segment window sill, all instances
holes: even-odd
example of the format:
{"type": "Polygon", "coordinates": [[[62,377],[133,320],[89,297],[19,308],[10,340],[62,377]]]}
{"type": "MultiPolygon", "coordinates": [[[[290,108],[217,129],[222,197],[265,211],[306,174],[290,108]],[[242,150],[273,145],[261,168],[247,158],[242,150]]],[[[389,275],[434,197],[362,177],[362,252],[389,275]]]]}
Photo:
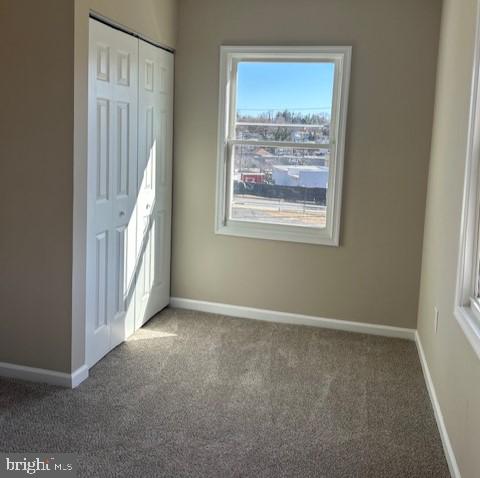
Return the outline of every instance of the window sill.
{"type": "Polygon", "coordinates": [[[454,314],[458,322],[478,357],[480,360],[480,322],[477,317],[469,306],[457,306],[455,309],[454,314]]]}
{"type": "Polygon", "coordinates": [[[299,226],[287,226],[275,224],[265,224],[240,221],[230,221],[225,225],[217,225],[215,232],[217,234],[242,237],[260,239],[285,241],[338,247],[340,242],[333,232],[326,229],[322,229],[299,226]]]}

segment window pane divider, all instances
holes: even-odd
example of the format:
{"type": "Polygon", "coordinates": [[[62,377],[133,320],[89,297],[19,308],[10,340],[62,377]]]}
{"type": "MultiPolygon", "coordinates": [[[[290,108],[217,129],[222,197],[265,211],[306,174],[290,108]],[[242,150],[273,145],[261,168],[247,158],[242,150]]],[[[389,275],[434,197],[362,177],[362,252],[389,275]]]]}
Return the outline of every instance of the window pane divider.
{"type": "Polygon", "coordinates": [[[268,128],[273,127],[280,128],[293,128],[316,129],[320,129],[325,127],[325,125],[315,124],[309,124],[297,123],[299,124],[291,123],[269,123],[253,122],[249,122],[237,121],[235,126],[256,126],[268,128]]]}
{"type": "Polygon", "coordinates": [[[226,141],[232,146],[237,145],[260,146],[267,147],[290,148],[307,149],[332,149],[335,143],[333,141],[329,143],[310,143],[296,142],[274,141],[253,140],[249,140],[230,139],[226,141]]]}

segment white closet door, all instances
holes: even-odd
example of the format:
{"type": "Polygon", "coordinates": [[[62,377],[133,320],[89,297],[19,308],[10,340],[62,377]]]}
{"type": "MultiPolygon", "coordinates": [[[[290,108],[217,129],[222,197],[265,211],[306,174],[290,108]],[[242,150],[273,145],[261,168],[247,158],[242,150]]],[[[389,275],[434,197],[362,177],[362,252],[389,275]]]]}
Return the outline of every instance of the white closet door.
{"type": "Polygon", "coordinates": [[[87,286],[87,359],[90,367],[134,330],[137,216],[135,207],[137,196],[138,39],[94,20],[90,20],[89,79],[89,140],[88,163],[87,286]]]}
{"type": "Polygon", "coordinates": [[[137,251],[139,264],[136,293],[136,328],[140,327],[150,318],[169,303],[170,273],[172,154],[173,98],[173,55],[140,40],[139,45],[139,133],[138,163],[137,240],[137,251]]]}

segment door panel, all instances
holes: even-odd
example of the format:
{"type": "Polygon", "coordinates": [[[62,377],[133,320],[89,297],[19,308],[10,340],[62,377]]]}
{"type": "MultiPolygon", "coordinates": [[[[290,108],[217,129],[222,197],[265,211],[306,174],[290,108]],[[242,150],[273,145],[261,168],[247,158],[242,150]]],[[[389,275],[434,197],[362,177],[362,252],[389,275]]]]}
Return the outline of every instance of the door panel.
{"type": "Polygon", "coordinates": [[[108,231],[104,231],[96,236],[96,263],[95,288],[96,292],[95,297],[95,333],[102,333],[103,328],[108,325],[108,321],[107,317],[108,311],[108,299],[107,295],[108,283],[108,231]]]}
{"type": "Polygon", "coordinates": [[[172,141],[173,111],[173,55],[140,40],[139,45],[139,147],[137,180],[138,184],[137,219],[138,223],[137,246],[139,266],[139,279],[137,287],[136,309],[136,329],[142,325],[157,312],[168,305],[170,288],[170,256],[171,210],[172,141]]]}
{"type": "Polygon", "coordinates": [[[89,122],[87,236],[87,350],[88,362],[91,366],[110,350],[124,340],[129,330],[133,332],[135,303],[128,288],[134,283],[135,268],[132,264],[135,260],[136,213],[134,213],[136,200],[138,73],[138,41],[131,36],[108,27],[94,20],[90,20],[89,79],[89,122]]]}

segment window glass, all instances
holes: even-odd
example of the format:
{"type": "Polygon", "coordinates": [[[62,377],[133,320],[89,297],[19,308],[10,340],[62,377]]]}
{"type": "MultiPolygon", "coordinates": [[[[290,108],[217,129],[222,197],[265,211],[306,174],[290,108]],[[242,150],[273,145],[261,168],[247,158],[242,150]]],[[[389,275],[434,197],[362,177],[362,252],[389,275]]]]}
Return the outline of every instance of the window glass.
{"type": "Polygon", "coordinates": [[[327,193],[329,176],[330,138],[334,85],[335,64],[328,62],[264,62],[242,61],[237,64],[234,138],[237,142],[232,150],[233,162],[231,177],[232,200],[230,206],[230,219],[322,228],[326,226],[327,193]],[[271,145],[280,142],[288,145],[271,145]]]}

